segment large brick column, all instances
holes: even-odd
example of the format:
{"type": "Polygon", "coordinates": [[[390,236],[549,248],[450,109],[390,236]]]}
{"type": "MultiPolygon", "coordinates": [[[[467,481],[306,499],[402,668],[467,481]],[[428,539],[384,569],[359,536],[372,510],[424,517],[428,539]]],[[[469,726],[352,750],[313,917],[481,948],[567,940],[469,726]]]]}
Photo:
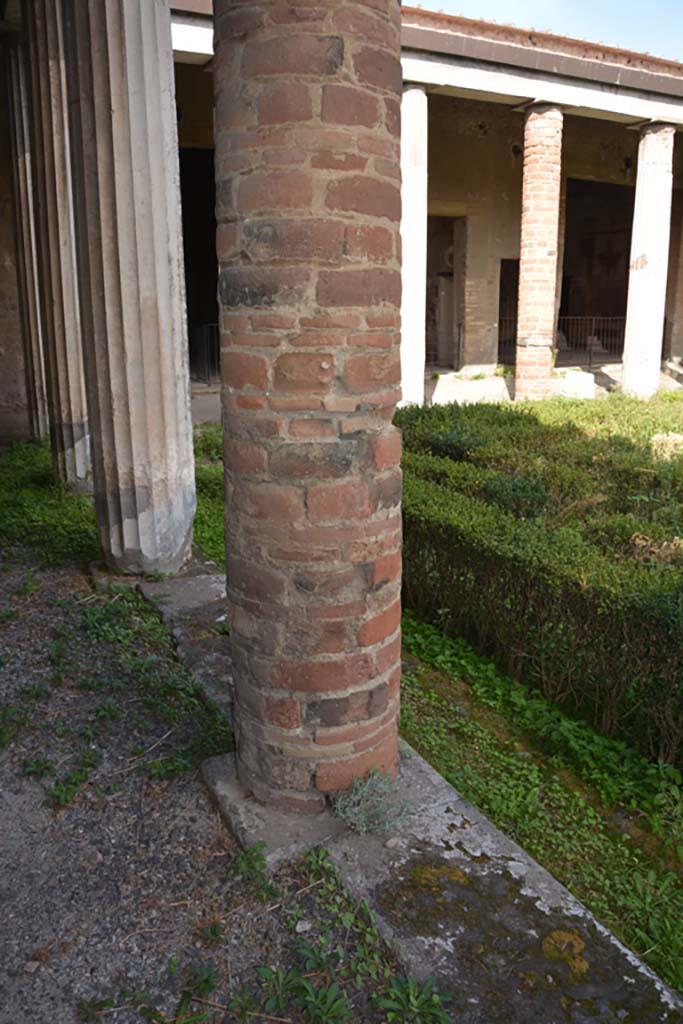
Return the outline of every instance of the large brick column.
{"type": "Polygon", "coordinates": [[[23,8],[27,40],[27,66],[30,76],[33,171],[35,192],[38,281],[51,443],[56,474],[67,486],[80,490],[91,487],[90,440],[82,355],[72,191],[72,171],[69,136],[62,0],[24,0],[23,8]]]}
{"type": "Polygon", "coordinates": [[[642,128],[639,146],[635,201],[632,232],[623,367],[623,390],[639,398],[650,398],[659,387],[663,339],[671,218],[673,169],[674,126],[665,124],[651,124],[642,128]]]}
{"type": "Polygon", "coordinates": [[[294,810],[313,813],[324,806],[324,794],[344,787],[373,768],[391,772],[397,764],[397,721],[400,668],[400,437],[390,422],[399,395],[400,215],[399,134],[401,71],[399,60],[400,14],[398,0],[364,0],[293,7],[279,0],[243,3],[220,0],[216,5],[216,152],[226,496],[226,543],[236,690],[237,761],[240,779],[258,798],[294,810]]]}
{"type": "Polygon", "coordinates": [[[107,563],[118,569],[131,572],[176,571],[190,555],[195,498],[181,225],[178,150],[169,7],[163,0],[65,0],[79,286],[86,382],[93,440],[93,469],[98,530],[107,563]]]}
{"type": "Polygon", "coordinates": [[[558,251],[560,216],[563,114],[559,107],[546,104],[534,104],[527,110],[525,123],[523,181],[515,392],[517,399],[544,397],[549,393],[553,362],[553,349],[556,326],[556,292],[558,285],[558,251]]]}

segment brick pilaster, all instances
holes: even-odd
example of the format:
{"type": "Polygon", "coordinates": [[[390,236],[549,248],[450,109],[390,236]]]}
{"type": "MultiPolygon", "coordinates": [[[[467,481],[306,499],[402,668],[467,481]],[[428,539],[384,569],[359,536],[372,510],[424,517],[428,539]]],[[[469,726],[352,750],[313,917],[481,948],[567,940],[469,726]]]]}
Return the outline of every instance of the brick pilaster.
{"type": "Polygon", "coordinates": [[[549,391],[553,360],[553,348],[556,324],[556,296],[558,273],[558,245],[560,216],[563,114],[560,108],[545,104],[535,104],[527,110],[525,122],[523,184],[515,393],[517,399],[544,397],[549,391]]]}
{"type": "Polygon", "coordinates": [[[216,5],[216,163],[221,322],[228,584],[235,668],[238,771],[243,782],[258,798],[295,810],[315,812],[324,805],[324,794],[345,787],[371,769],[393,770],[397,757],[397,721],[400,668],[400,438],[390,421],[399,396],[400,214],[399,131],[401,76],[399,57],[400,14],[398,0],[366,0],[295,7],[273,0],[247,4],[220,0],[216,5]]]}

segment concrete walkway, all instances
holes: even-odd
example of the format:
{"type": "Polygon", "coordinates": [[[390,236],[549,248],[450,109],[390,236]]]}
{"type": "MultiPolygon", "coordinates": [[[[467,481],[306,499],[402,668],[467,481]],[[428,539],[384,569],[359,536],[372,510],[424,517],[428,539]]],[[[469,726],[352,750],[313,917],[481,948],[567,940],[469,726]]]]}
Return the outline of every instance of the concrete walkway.
{"type": "MultiPolygon", "coordinates": [[[[393,942],[408,973],[422,980],[434,975],[440,987],[456,995],[454,1019],[463,1024],[591,1024],[598,1022],[648,1024],[683,1022],[683,1000],[665,985],[592,916],[589,911],[515,843],[509,840],[410,748],[404,745],[401,772],[402,795],[415,811],[391,838],[350,834],[332,814],[296,818],[265,808],[247,795],[236,780],[232,755],[210,759],[204,766],[204,777],[222,814],[236,838],[246,846],[265,839],[271,865],[291,857],[310,845],[322,844],[329,850],[353,899],[366,899],[377,916],[380,931],[393,942]]],[[[144,595],[157,606],[179,642],[179,653],[205,682],[225,649],[215,650],[215,629],[207,630],[208,624],[222,621],[221,579],[210,562],[173,579],[139,586],[144,595]]],[[[223,675],[211,684],[212,695],[230,707],[229,661],[221,661],[223,675]]]]}
{"type": "MultiPolygon", "coordinates": [[[[448,404],[454,402],[465,404],[481,402],[509,402],[515,400],[514,376],[490,376],[479,379],[470,378],[447,367],[429,366],[425,375],[425,401],[429,404],[448,404]]],[[[594,396],[598,397],[616,389],[621,385],[624,365],[620,362],[596,362],[592,367],[567,357],[566,353],[560,353],[552,383],[552,395],[571,397],[593,397],[583,390],[589,382],[587,374],[592,374],[594,381],[594,396]]],[[[668,373],[662,372],[659,377],[661,390],[677,390],[683,385],[668,373]]]]}

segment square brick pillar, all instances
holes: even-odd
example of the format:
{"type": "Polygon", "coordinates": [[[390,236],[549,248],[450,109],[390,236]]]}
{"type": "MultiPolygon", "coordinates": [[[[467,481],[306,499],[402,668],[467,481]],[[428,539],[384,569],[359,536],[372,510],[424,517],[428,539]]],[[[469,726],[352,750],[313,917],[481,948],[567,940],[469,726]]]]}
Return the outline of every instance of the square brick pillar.
{"type": "Polygon", "coordinates": [[[650,398],[657,390],[660,382],[671,221],[673,169],[673,153],[675,130],[672,125],[655,123],[643,127],[640,137],[631,245],[623,367],[623,388],[625,392],[640,398],[650,398]]]}
{"type": "Polygon", "coordinates": [[[400,436],[390,423],[400,393],[399,312],[401,293],[400,252],[400,9],[398,0],[362,0],[291,7],[280,0],[218,1],[215,12],[216,168],[226,510],[227,581],[235,673],[237,759],[239,778],[257,798],[294,811],[315,812],[325,807],[325,794],[344,788],[372,769],[393,772],[397,763],[397,723],[400,670],[400,436]]]}
{"type": "Polygon", "coordinates": [[[527,108],[524,137],[523,191],[521,232],[515,391],[515,399],[542,398],[550,392],[557,313],[556,298],[558,283],[558,250],[560,223],[563,116],[560,107],[539,103],[527,108]]]}

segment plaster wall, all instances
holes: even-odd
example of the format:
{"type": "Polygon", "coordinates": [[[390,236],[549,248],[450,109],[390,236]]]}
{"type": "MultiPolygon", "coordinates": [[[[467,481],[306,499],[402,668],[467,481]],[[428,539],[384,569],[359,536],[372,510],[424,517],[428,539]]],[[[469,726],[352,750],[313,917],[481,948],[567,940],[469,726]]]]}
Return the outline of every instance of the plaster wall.
{"type": "Polygon", "coordinates": [[[29,438],[30,430],[20,317],[14,233],[14,205],[10,131],[5,76],[0,74],[0,441],[29,438]]]}

